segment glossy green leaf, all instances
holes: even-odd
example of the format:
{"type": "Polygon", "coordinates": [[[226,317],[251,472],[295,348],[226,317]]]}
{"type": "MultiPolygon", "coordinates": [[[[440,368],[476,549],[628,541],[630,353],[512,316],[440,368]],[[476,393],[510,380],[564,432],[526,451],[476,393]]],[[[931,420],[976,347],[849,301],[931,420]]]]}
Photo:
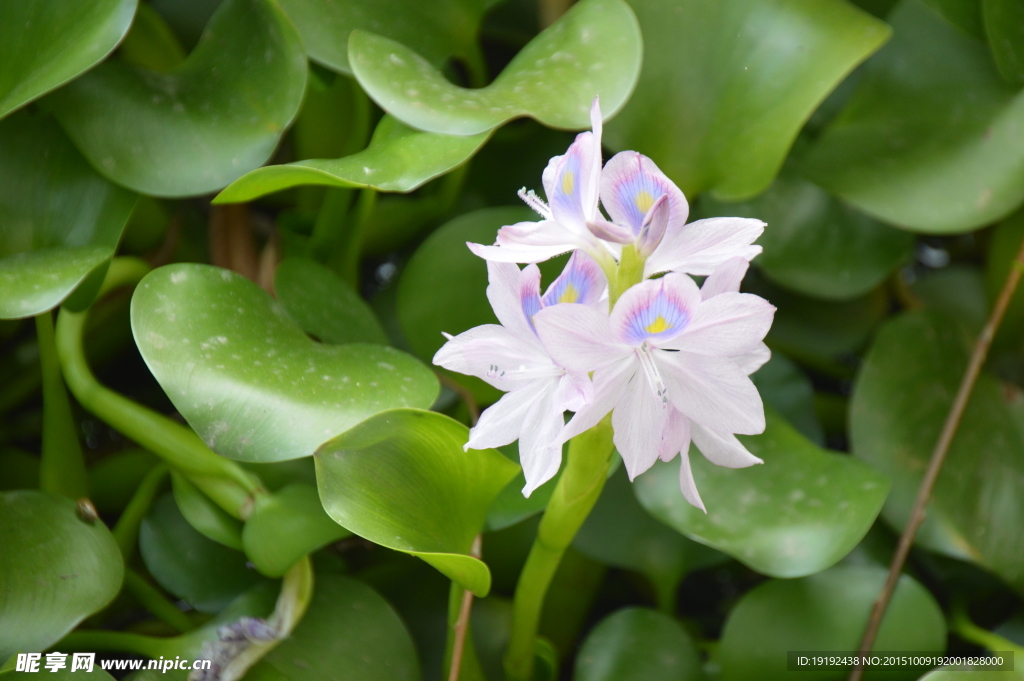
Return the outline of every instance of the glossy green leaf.
{"type": "Polygon", "coordinates": [[[695,0],[667,3],[657,0],[631,0],[644,35],[644,64],[636,92],[620,116],[608,126],[606,141],[615,150],[634,149],[651,157],[688,195],[710,190],[724,198],[747,198],[765,189],[778,171],[801,127],[828,93],[859,63],[880,47],[890,33],[885,24],[850,4],[836,0],[720,0],[714,3],[695,0]]]}
{"type": "Polygon", "coordinates": [[[652,515],[694,540],[728,554],[761,573],[776,577],[796,577],[816,573],[836,563],[854,548],[873,523],[885,499],[889,484],[883,476],[851,457],[822,450],[804,438],[770,408],[766,407],[767,427],[764,435],[740,437],[750,452],[764,460],[764,464],[742,469],[729,469],[712,465],[692,447],[690,458],[696,483],[708,513],[691,506],[681,495],[678,482],[679,462],[659,463],[635,481],[634,488],[640,502],[652,515]]]}
{"type": "Polygon", "coordinates": [[[798,431],[812,442],[820,446],[824,446],[825,438],[823,428],[815,411],[813,386],[805,374],[791,361],[784,355],[774,352],[771,359],[750,376],[764,401],[768,403],[798,431]]]}
{"type": "Polygon", "coordinates": [[[981,0],[982,13],[989,46],[999,72],[1006,81],[1018,85],[1024,84],[1024,5],[1014,0],[981,0]]]}
{"type": "Polygon", "coordinates": [[[331,269],[311,259],[294,257],[281,261],[274,274],[274,290],[279,302],[292,319],[308,333],[326,343],[337,344],[360,342],[387,345],[388,339],[378,319],[368,304],[331,269]]]}
{"type": "Polygon", "coordinates": [[[430,63],[439,68],[444,66],[449,58],[456,57],[475,68],[482,60],[476,41],[478,25],[488,5],[488,0],[435,0],[429,3],[421,3],[414,0],[358,0],[346,2],[333,2],[329,0],[281,0],[281,4],[300,32],[310,58],[334,70],[350,74],[348,39],[351,32],[357,29],[372,31],[407,46],[421,55],[430,63]]]}
{"type": "Polygon", "coordinates": [[[487,511],[496,496],[515,474],[519,468],[494,449],[462,451],[469,434],[467,427],[439,413],[402,409],[378,414],[323,445],[316,453],[318,487],[325,510],[338,524],[375,543],[418,556],[467,589],[483,598],[490,589],[490,574],[485,563],[468,555],[474,539],[483,529],[487,511]]]}
{"type": "MultiPolygon", "coordinates": [[[[929,312],[906,313],[883,326],[878,334],[855,385],[849,426],[853,453],[893,479],[893,489],[882,515],[894,527],[902,528],[910,514],[922,476],[966,368],[973,341],[953,319],[929,312]]],[[[1019,388],[1003,383],[985,371],[981,372],[933,492],[926,519],[917,536],[917,542],[930,549],[982,563],[1020,591],[1024,589],[1024,498],[1019,492],[1024,481],[1024,395],[1019,388]]]]}
{"type": "Polygon", "coordinates": [[[396,407],[430,407],[439,388],[434,373],[414,359],[392,348],[367,344],[323,345],[312,340],[288,319],[281,307],[252,282],[230,271],[204,265],[175,264],[151,272],[139,285],[132,300],[132,326],[141,354],[177,409],[213,450],[232,459],[267,462],[309,456],[322,443],[376,413],[396,407]]]}
{"type": "Polygon", "coordinates": [[[38,652],[51,646],[86,617],[107,605],[119,592],[123,576],[123,564],[120,552],[112,535],[101,521],[80,519],[75,501],[61,496],[28,490],[0,492],[0,591],[3,595],[0,605],[0,659],[4,660],[16,652],[38,652]]]}
{"type": "Polygon", "coordinates": [[[700,658],[692,639],[675,619],[658,612],[639,608],[627,608],[618,611],[602,620],[590,633],[584,642],[576,660],[573,681],[696,681],[702,678],[700,658]]]}
{"type": "Polygon", "coordinates": [[[968,670],[952,668],[942,668],[933,671],[922,677],[919,681],[1024,681],[1024,670],[1004,671],[991,671],[975,669],[968,670]]]}
{"type": "Polygon", "coordinates": [[[181,514],[191,526],[206,537],[226,546],[238,550],[242,550],[242,522],[228,514],[211,500],[183,476],[172,471],[172,479],[174,500],[181,514]]]}
{"type": "Polygon", "coordinates": [[[978,267],[962,264],[954,264],[941,269],[921,273],[910,286],[910,292],[928,308],[956,318],[965,328],[975,333],[980,331],[988,315],[989,307],[984,275],[978,267]]]}
{"type": "Polygon", "coordinates": [[[139,547],[142,558],[149,572],[160,585],[176,596],[183,599],[201,612],[214,613],[221,611],[235,598],[258,583],[261,578],[255,571],[247,568],[245,555],[202,535],[187,522],[179,510],[172,495],[166,494],[157,500],[141,525],[139,535],[139,547]]]}
{"type": "MultiPolygon", "coordinates": [[[[486,262],[469,251],[465,242],[492,244],[500,226],[537,218],[536,214],[523,206],[481,209],[459,216],[435,230],[416,251],[406,266],[398,284],[397,299],[397,316],[401,331],[412,352],[426,362],[430,362],[435,353],[446,342],[443,333],[457,334],[479,325],[497,322],[485,295],[488,279],[486,262]]],[[[471,377],[457,376],[458,381],[472,388],[479,401],[486,403],[495,402],[501,396],[497,390],[480,380],[471,377]]],[[[564,264],[564,258],[539,263],[545,282],[553,280],[564,264]]]]}
{"type": "Polygon", "coordinates": [[[312,602],[307,612],[290,637],[275,648],[245,675],[246,681],[308,681],[312,679],[343,679],[347,681],[420,681],[420,672],[414,644],[402,621],[385,599],[364,583],[342,576],[317,574],[312,602]]]}
{"type": "Polygon", "coordinates": [[[417,131],[389,116],[385,116],[379,124],[367,149],[338,159],[316,159],[263,167],[252,171],[234,182],[216,197],[215,203],[245,202],[277,191],[300,185],[319,185],[337,187],[367,187],[387,192],[409,192],[463,164],[482,146],[489,136],[487,132],[466,137],[417,131]]]}
{"type": "Polygon", "coordinates": [[[784,172],[763,195],[744,203],[728,204],[712,200],[702,201],[700,210],[709,215],[728,215],[757,218],[768,224],[757,243],[765,250],[753,262],[771,280],[794,291],[821,298],[843,300],[863,295],[885,280],[898,265],[910,258],[915,240],[911,234],[884,224],[830,196],[820,188],[792,173],[784,172]]]}
{"type": "Polygon", "coordinates": [[[88,468],[88,487],[90,491],[90,499],[101,514],[117,514],[126,507],[139,484],[154,465],[158,462],[158,458],[150,452],[140,449],[132,449],[108,455],[88,468]]]}
{"type": "Polygon", "coordinates": [[[184,62],[168,73],[149,72],[113,59],[52,95],[47,102],[70,137],[97,170],[115,182],[140,192],[158,196],[190,196],[218,190],[269,159],[284,131],[297,114],[305,87],[307,68],[301,42],[291,23],[272,0],[225,0],[212,18],[202,40],[184,62]]]}
{"type": "Polygon", "coordinates": [[[674,609],[676,590],[682,578],[691,571],[726,561],[727,557],[719,552],[681,536],[678,532],[655,519],[638,503],[624,468],[620,468],[607,482],[597,503],[573,541],[574,548],[593,559],[612,566],[636,571],[646,576],[654,586],[660,605],[674,609]]]}
{"type": "Polygon", "coordinates": [[[242,535],[242,540],[247,557],[262,574],[272,577],[282,577],[293,564],[304,556],[330,543],[351,535],[349,531],[339,525],[327,515],[322,506],[315,486],[301,483],[292,483],[273,494],[258,499],[252,514],[246,521],[242,535]]]}
{"type": "MultiPolygon", "coordinates": [[[[793,678],[793,672],[787,671],[787,651],[857,651],[872,606],[886,580],[887,570],[879,566],[841,566],[825,572],[796,580],[771,580],[749,591],[732,610],[722,632],[719,651],[722,667],[722,681],[771,681],[793,678]]],[[[905,574],[898,583],[881,625],[873,651],[944,652],[946,643],[946,628],[943,613],[929,591],[905,574]]],[[[799,672],[800,677],[813,681],[841,681],[849,676],[849,667],[836,667],[831,669],[799,672]]],[[[886,669],[885,674],[876,676],[868,669],[865,679],[916,679],[923,669],[902,667],[886,669]]]]}
{"type": "Polygon", "coordinates": [[[128,30],[136,10],[137,0],[84,0],[70,4],[51,0],[10,0],[0,5],[0,24],[8,28],[0,46],[0,118],[31,101],[69,81],[101,61],[114,49],[128,30]]]}
{"type": "Polygon", "coordinates": [[[630,96],[640,71],[642,40],[635,15],[623,0],[580,0],[555,23],[525,46],[489,86],[473,90],[452,85],[429,61],[405,45],[368,31],[354,30],[349,39],[349,61],[359,83],[381,107],[401,121],[420,130],[455,135],[477,135],[516,117],[529,116],[548,126],[565,129],[590,128],[589,110],[594,96],[599,95],[605,117],[615,114],[630,96]]]}
{"type": "Polygon", "coordinates": [[[106,181],[92,169],[49,116],[22,112],[0,122],[0,206],[0,318],[18,318],[36,315],[59,305],[81,286],[80,293],[72,298],[82,307],[88,304],[98,288],[107,264],[113,255],[137,197],[133,194],[106,181]]]}
{"type": "Polygon", "coordinates": [[[952,25],[919,0],[903,0],[889,17],[896,37],[867,64],[858,88],[802,162],[807,177],[860,209],[883,220],[912,230],[936,233],[966,232],[1008,214],[1024,200],[1024,151],[1018,141],[1020,128],[1024,123],[1024,93],[1002,81],[984,44],[952,25]]]}

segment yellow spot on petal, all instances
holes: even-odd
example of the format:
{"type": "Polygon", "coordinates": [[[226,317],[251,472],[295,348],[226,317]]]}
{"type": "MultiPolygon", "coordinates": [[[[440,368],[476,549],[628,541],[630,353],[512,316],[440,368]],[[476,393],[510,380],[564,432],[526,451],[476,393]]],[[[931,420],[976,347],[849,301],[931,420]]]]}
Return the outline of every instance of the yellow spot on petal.
{"type": "Polygon", "coordinates": [[[646,214],[653,204],[655,199],[650,193],[645,190],[641,190],[634,198],[634,202],[641,214],[646,214]]]}
{"type": "Polygon", "coordinates": [[[648,333],[657,334],[665,331],[670,328],[670,324],[660,314],[652,323],[645,327],[645,329],[648,333]]]}
{"type": "Polygon", "coordinates": [[[558,303],[576,303],[579,298],[579,293],[575,287],[571,284],[567,284],[566,288],[558,299],[558,303]]]}
{"type": "Polygon", "coordinates": [[[562,192],[567,195],[572,194],[575,186],[575,179],[572,171],[564,171],[562,178],[562,192]]]}

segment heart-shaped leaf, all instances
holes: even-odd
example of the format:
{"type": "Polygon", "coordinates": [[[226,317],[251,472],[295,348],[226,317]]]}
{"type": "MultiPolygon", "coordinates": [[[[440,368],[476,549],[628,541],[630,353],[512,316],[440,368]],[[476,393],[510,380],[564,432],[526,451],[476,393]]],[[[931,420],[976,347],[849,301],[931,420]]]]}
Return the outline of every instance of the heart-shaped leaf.
{"type": "Polygon", "coordinates": [[[421,677],[415,647],[405,625],[385,599],[364,583],[343,576],[318,574],[310,606],[293,633],[269,653],[244,676],[247,681],[307,681],[311,679],[343,678],[347,681],[418,681],[421,677]]]}
{"type": "Polygon", "coordinates": [[[360,342],[388,345],[388,339],[378,319],[366,301],[329,268],[309,258],[291,257],[279,263],[274,275],[274,290],[279,302],[292,319],[308,333],[326,343],[337,344],[360,342]]]}
{"type": "Polygon", "coordinates": [[[291,323],[280,306],[252,282],[235,273],[206,265],[178,264],[159,268],[143,278],[132,299],[132,325],[137,345],[151,370],[178,410],[213,450],[232,459],[267,462],[309,456],[320,444],[378,412],[398,407],[430,407],[439,391],[435,375],[416,360],[392,348],[367,344],[321,345],[291,323]]]}
{"type": "Polygon", "coordinates": [[[485,563],[468,555],[475,537],[483,530],[488,508],[519,468],[494,449],[463,451],[468,435],[467,427],[439,413],[400,408],[374,416],[322,446],[316,454],[318,488],[324,508],[334,520],[356,534],[384,546],[418,556],[468,590],[483,598],[490,589],[490,573],[485,563]]]}
{"type": "Polygon", "coordinates": [[[590,633],[584,642],[576,660],[573,681],[696,681],[702,678],[700,658],[692,639],[675,619],[658,612],[639,608],[627,608],[618,611],[602,620],[590,633]]]}
{"type": "MultiPolygon", "coordinates": [[[[906,313],[881,327],[855,385],[850,416],[850,434],[853,453],[890,477],[894,486],[882,516],[898,529],[906,525],[922,477],[966,367],[972,342],[955,320],[930,312],[906,313]]],[[[1020,493],[1024,480],[1024,396],[1019,388],[1004,384],[987,372],[981,372],[934,489],[925,522],[917,536],[918,543],[930,549],[982,563],[1020,591],[1024,591],[1024,498],[1020,493]]]]}
{"type": "Polygon", "coordinates": [[[119,549],[112,535],[100,520],[79,518],[75,501],[57,495],[25,490],[0,493],[0,593],[4,594],[0,606],[0,658],[5,660],[16,652],[38,652],[51,646],[86,617],[108,604],[119,592],[123,576],[123,563],[119,549]]]}
{"type": "Polygon", "coordinates": [[[607,118],[619,110],[631,93],[639,75],[641,56],[641,34],[634,14],[623,0],[581,0],[546,30],[526,45],[490,86],[471,90],[453,85],[429,61],[405,45],[367,31],[355,30],[349,38],[349,62],[359,83],[381,107],[401,121],[420,130],[453,135],[475,135],[494,128],[515,117],[529,116],[551,127],[566,129],[590,128],[589,110],[595,95],[600,96],[603,113],[607,118]]]}
{"type": "Polygon", "coordinates": [[[491,0],[435,0],[429,3],[422,3],[415,0],[359,0],[335,3],[330,0],[281,0],[280,4],[298,28],[310,58],[332,69],[351,74],[348,53],[348,39],[353,30],[361,29],[375,32],[411,48],[436,67],[443,67],[450,57],[457,57],[474,68],[482,62],[476,39],[478,25],[491,0]]]}
{"type": "Polygon", "coordinates": [[[410,192],[432,179],[448,172],[471,158],[490,136],[487,132],[469,136],[460,136],[422,132],[408,127],[390,116],[385,116],[378,125],[368,148],[352,155],[337,159],[316,159],[259,168],[236,180],[216,197],[215,203],[227,203],[248,201],[270,193],[300,185],[320,185],[338,187],[368,187],[387,192],[410,192]]]}
{"type": "Polygon", "coordinates": [[[218,506],[183,476],[172,471],[173,494],[175,502],[181,514],[192,527],[206,537],[233,549],[242,550],[242,523],[218,506]]]}
{"type": "Polygon", "coordinates": [[[115,182],[140,192],[158,196],[190,196],[215,191],[266,162],[280,138],[297,113],[304,93],[307,65],[300,38],[291,23],[272,0],[225,0],[212,18],[202,40],[183,63],[168,73],[156,73],[111,60],[52,95],[46,102],[74,142],[96,169],[115,182]]]}
{"type": "Polygon", "coordinates": [[[98,289],[107,263],[113,255],[136,200],[137,196],[108,182],[94,171],[49,116],[21,112],[0,122],[0,202],[0,318],[16,318],[36,315],[58,306],[81,286],[80,293],[72,298],[76,308],[87,306],[98,289]]]}
{"type": "Polygon", "coordinates": [[[79,75],[105,58],[117,45],[128,30],[136,10],[137,0],[84,0],[70,4],[54,0],[13,0],[0,4],[0,25],[9,27],[0,46],[0,118],[79,75]]]}
{"type": "MultiPolygon", "coordinates": [[[[457,217],[434,231],[416,251],[402,273],[397,292],[397,317],[403,335],[413,353],[428,363],[445,341],[444,333],[457,334],[479,325],[498,322],[485,296],[488,279],[486,262],[474,255],[466,246],[466,242],[493,244],[499,227],[537,217],[526,207],[502,207],[477,210],[457,217]]],[[[456,377],[459,382],[471,387],[481,402],[488,403],[496,401],[501,395],[497,390],[480,380],[460,375],[456,377]]],[[[545,281],[552,281],[564,264],[564,258],[539,263],[545,281]]]]}
{"type": "Polygon", "coordinates": [[[1024,84],[1024,7],[1018,2],[1011,0],[981,0],[983,18],[989,46],[999,72],[1006,81],[1018,85],[1024,84]]]}
{"type": "Polygon", "coordinates": [[[1024,200],[1024,151],[1017,141],[1020,127],[1024,124],[1024,94],[1001,79],[983,42],[960,31],[919,0],[903,0],[889,17],[896,37],[867,64],[858,88],[803,161],[803,170],[811,180],[862,210],[888,222],[918,231],[949,233],[966,232],[1008,214],[1024,200]],[[969,115],[964,112],[964,102],[970,102],[969,115]]]}
{"type": "Polygon", "coordinates": [[[351,535],[349,531],[339,525],[327,515],[322,506],[315,486],[301,483],[292,483],[274,494],[258,498],[252,514],[246,521],[242,535],[245,553],[250,560],[262,574],[272,577],[282,577],[293,564],[304,556],[330,543],[351,535]]]}
{"type": "MultiPolygon", "coordinates": [[[[723,630],[719,650],[723,681],[772,681],[793,679],[793,672],[787,670],[787,651],[856,651],[872,607],[886,579],[887,571],[880,566],[840,566],[819,574],[795,580],[771,580],[749,591],[732,610],[723,630]]],[[[943,613],[929,591],[905,574],[900,578],[881,625],[873,651],[913,651],[942,653],[946,645],[946,628],[943,613]]],[[[840,681],[849,677],[849,667],[802,671],[800,675],[824,681],[840,681]]],[[[886,667],[885,674],[873,678],[912,680],[921,675],[922,668],[886,667]]],[[[869,670],[866,678],[871,679],[873,670],[869,670]]]]}
{"type": "Polygon", "coordinates": [[[660,604],[674,610],[676,590],[682,578],[691,571],[728,560],[725,555],[682,536],[676,531],[656,520],[638,503],[626,473],[624,469],[616,472],[607,482],[601,496],[574,540],[573,547],[594,560],[613,566],[636,571],[646,576],[654,586],[660,604]]]}
{"type": "Polygon", "coordinates": [[[143,520],[139,533],[139,549],[145,565],[156,581],[171,593],[187,602],[201,612],[214,613],[221,611],[235,598],[258,583],[262,579],[258,573],[246,567],[245,555],[202,535],[189,524],[179,510],[172,495],[165,494],[155,502],[149,514],[143,520]]]}
{"type": "Polygon", "coordinates": [[[805,439],[769,407],[765,407],[767,426],[762,436],[740,436],[749,451],[764,460],[764,464],[737,470],[712,465],[693,448],[690,458],[696,482],[708,514],[688,504],[679,491],[679,462],[659,463],[635,481],[635,491],[640,502],[652,515],[694,540],[728,554],[761,573],[777,577],[796,577],[816,573],[836,563],[855,547],[873,523],[885,499],[889,484],[885,478],[852,457],[824,451],[805,439]]]}
{"type": "Polygon", "coordinates": [[[709,215],[732,215],[757,218],[768,224],[757,243],[765,250],[753,262],[769,278],[781,285],[801,293],[821,298],[843,300],[863,295],[885,280],[896,267],[911,256],[915,240],[912,234],[886,225],[835,199],[815,185],[794,174],[783,172],[765,193],[753,200],[739,204],[725,204],[712,200],[701,201],[701,211],[709,215]]]}
{"type": "Polygon", "coordinates": [[[755,195],[766,188],[781,166],[800,128],[827,94],[858,64],[878,48],[890,34],[886,25],[850,4],[836,0],[721,0],[711,3],[695,0],[667,4],[659,0],[631,0],[644,35],[644,63],[637,89],[629,104],[608,128],[606,140],[613,149],[635,149],[651,157],[688,195],[711,189],[718,197],[739,199],[755,195]]]}

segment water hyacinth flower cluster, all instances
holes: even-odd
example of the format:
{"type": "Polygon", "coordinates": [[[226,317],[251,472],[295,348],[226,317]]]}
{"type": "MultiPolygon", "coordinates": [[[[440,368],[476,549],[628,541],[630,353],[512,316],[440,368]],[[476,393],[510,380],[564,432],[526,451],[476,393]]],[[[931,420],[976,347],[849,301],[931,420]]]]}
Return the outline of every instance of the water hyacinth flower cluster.
{"type": "Polygon", "coordinates": [[[476,327],[453,337],[435,354],[434,363],[450,370],[480,378],[507,394],[481,414],[465,448],[501,447],[518,439],[527,495],[558,473],[563,443],[600,423],[610,412],[615,442],[631,480],[661,459],[667,462],[680,453],[680,488],[687,501],[704,511],[687,456],[691,441],[714,464],[735,468],[761,463],[735,436],[763,432],[765,424],[762,400],[749,376],[771,357],[763,341],[776,309],[759,296],[738,292],[749,263],[762,249],[754,244],[765,224],[749,218],[713,218],[687,223],[688,205],[682,191],[648,158],[634,151],[619,152],[602,167],[600,109],[596,98],[591,110],[592,131],[580,133],[564,155],[552,158],[542,176],[547,203],[531,191],[519,194],[543,219],[501,227],[494,245],[467,244],[473,252],[487,261],[489,276],[487,296],[500,324],[476,327]],[[568,252],[572,254],[562,274],[542,293],[537,263],[568,252]],[[706,276],[700,287],[691,276],[706,276]],[[566,423],[565,411],[575,412],[566,423]]]}

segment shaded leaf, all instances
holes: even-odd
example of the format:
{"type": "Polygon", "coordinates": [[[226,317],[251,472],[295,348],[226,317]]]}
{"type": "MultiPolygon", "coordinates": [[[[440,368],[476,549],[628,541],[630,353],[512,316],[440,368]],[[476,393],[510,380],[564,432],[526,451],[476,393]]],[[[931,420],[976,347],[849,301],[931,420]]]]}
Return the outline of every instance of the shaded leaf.
{"type": "Polygon", "coordinates": [[[602,620],[589,634],[578,655],[573,676],[573,681],[696,681],[702,678],[700,658],[693,641],[679,623],[665,614],[640,608],[627,608],[618,611],[602,620]]]}
{"type": "Polygon", "coordinates": [[[468,555],[475,536],[483,530],[487,511],[496,496],[515,474],[518,467],[493,449],[463,451],[468,435],[467,427],[439,413],[401,409],[378,414],[321,446],[316,455],[318,487],[325,510],[339,524],[372,542],[419,556],[465,588],[482,597],[490,590],[490,574],[485,563],[468,555]]]}
{"type": "Polygon", "coordinates": [[[692,506],[681,496],[678,479],[679,462],[659,463],[635,480],[634,490],[640,502],[652,515],[694,540],[728,554],[761,573],[777,577],[796,577],[816,573],[836,563],[854,548],[873,523],[885,499],[889,484],[883,476],[851,457],[822,450],[804,438],[770,408],[766,407],[767,426],[764,435],[740,437],[748,450],[766,463],[743,469],[730,469],[712,465],[692,447],[690,458],[694,476],[708,514],[692,506]]]}
{"type": "Polygon", "coordinates": [[[1024,119],[1024,94],[1001,80],[984,43],[961,31],[918,0],[903,0],[889,17],[896,37],[866,65],[862,80],[843,111],[834,119],[802,162],[804,172],[813,181],[869,214],[911,230],[935,233],[963,233],[1005,216],[1024,200],[1024,154],[1019,138],[1024,119]]]}
{"type": "MultiPolygon", "coordinates": [[[[526,485],[525,476],[521,470],[498,495],[488,511],[486,530],[495,531],[510,527],[542,512],[546,507],[553,493],[561,474],[560,470],[555,476],[533,491],[529,497],[525,497],[522,491],[526,485]]],[[[497,449],[511,461],[519,462],[518,440],[497,449]]],[[[563,457],[567,448],[563,445],[563,457]]]]}
{"type": "Polygon", "coordinates": [[[281,165],[274,165],[254,170],[234,182],[216,197],[215,204],[248,201],[270,193],[300,185],[320,185],[336,187],[368,187],[388,192],[410,192],[432,179],[444,174],[464,163],[484,144],[490,134],[486,133],[463,137],[419,131],[408,127],[390,116],[385,116],[379,124],[367,149],[338,159],[312,159],[281,165]]]}
{"type": "Polygon", "coordinates": [[[183,476],[172,471],[173,494],[175,503],[181,514],[191,526],[206,537],[233,549],[242,550],[242,522],[231,516],[207,497],[183,476]]]}
{"type": "Polygon", "coordinates": [[[769,361],[754,373],[751,377],[763,400],[770,405],[807,439],[820,446],[825,444],[825,434],[815,410],[813,386],[806,375],[791,361],[780,353],[774,353],[769,361]]]}
{"type": "Polygon", "coordinates": [[[245,173],[262,165],[271,155],[280,138],[297,113],[304,92],[307,65],[299,36],[277,5],[269,0],[225,0],[211,19],[203,38],[186,60],[168,73],[149,72],[113,59],[52,95],[46,102],[74,142],[97,170],[114,181],[139,192],[159,196],[190,196],[218,190],[245,173]]]}
{"type": "Polygon", "coordinates": [[[146,567],[157,582],[169,592],[184,600],[201,612],[214,613],[221,611],[234,599],[261,581],[259,574],[247,568],[244,554],[205,537],[192,527],[181,514],[171,494],[165,494],[156,501],[140,527],[139,538],[139,549],[146,567]]]}
{"type": "Polygon", "coordinates": [[[733,215],[760,219],[768,224],[758,242],[765,250],[752,262],[770,279],[783,286],[804,294],[821,298],[843,300],[863,295],[885,280],[897,266],[911,257],[915,239],[911,234],[884,224],[837,200],[815,185],[794,174],[784,172],[763,195],[745,203],[727,204],[708,199],[701,202],[702,212],[712,215],[733,215]]]}
{"type": "MultiPolygon", "coordinates": [[[[734,681],[791,679],[794,673],[787,671],[787,651],[856,651],[873,605],[885,581],[888,570],[879,566],[841,566],[822,573],[796,580],[771,580],[749,591],[732,610],[723,630],[720,645],[723,681],[734,681]]],[[[905,574],[900,578],[881,625],[873,651],[944,652],[946,644],[946,628],[943,613],[929,591],[905,574]]],[[[865,679],[916,679],[923,670],[919,667],[891,667],[878,674],[879,668],[868,668],[865,679]]],[[[849,667],[834,667],[827,669],[800,672],[801,677],[813,681],[841,681],[849,676],[849,667]]]]}
{"type": "MultiPolygon", "coordinates": [[[[967,365],[972,341],[953,320],[931,312],[912,312],[897,317],[880,329],[855,385],[851,409],[850,432],[853,453],[893,479],[893,490],[883,510],[883,517],[896,528],[903,528],[910,513],[921,479],[967,365]]],[[[917,542],[927,548],[983,564],[1020,591],[1024,591],[1024,499],[1019,492],[1024,486],[1024,393],[983,371],[977,382],[933,492],[926,519],[917,535],[917,542]]]]}
{"type": "Polygon", "coordinates": [[[830,91],[857,65],[888,39],[889,31],[885,24],[847,3],[834,0],[721,0],[712,3],[694,0],[667,3],[656,0],[630,0],[640,22],[644,39],[644,64],[635,94],[620,116],[608,126],[606,141],[614,150],[635,149],[651,157],[688,195],[710,190],[722,198],[747,198],[765,189],[779,170],[800,128],[830,91]]]}
{"type": "Polygon", "coordinates": [[[313,341],[287,318],[280,306],[248,279],[229,271],[205,265],[175,264],[151,272],[139,285],[132,300],[132,325],[137,344],[151,371],[182,415],[211,448],[228,458],[265,462],[308,456],[323,442],[382,410],[405,406],[430,407],[438,392],[435,375],[413,358],[391,348],[367,344],[325,345],[313,341]]]}
{"type": "Polygon", "coordinates": [[[333,521],[323,509],[315,486],[302,483],[292,483],[271,495],[258,498],[252,514],[246,521],[242,534],[242,539],[246,555],[262,574],[272,577],[282,577],[293,564],[304,556],[330,543],[349,536],[350,532],[333,521]]]}
{"type": "Polygon", "coordinates": [[[343,576],[318,574],[312,600],[308,610],[290,637],[275,648],[246,674],[247,681],[300,681],[341,678],[347,681],[418,681],[420,677],[419,665],[412,640],[402,621],[385,599],[367,585],[343,576]]]}
{"type": "Polygon", "coordinates": [[[1017,85],[1024,84],[1024,6],[1013,0],[981,0],[982,13],[989,46],[999,72],[1006,81],[1017,85]]]}
{"type": "Polygon", "coordinates": [[[159,460],[154,454],[142,449],[132,449],[108,455],[88,468],[88,486],[90,493],[90,499],[101,514],[113,514],[122,511],[127,505],[135,491],[145,476],[159,460]]]}
{"type": "Polygon", "coordinates": [[[16,318],[36,315],[58,306],[81,285],[81,292],[72,298],[78,308],[88,305],[98,289],[107,264],[113,255],[136,200],[137,196],[108,182],[92,169],[49,116],[19,112],[0,123],[0,198],[0,318],[16,318]]]}
{"type": "Polygon", "coordinates": [[[123,576],[123,562],[116,542],[104,524],[97,520],[90,522],[79,517],[75,501],[61,496],[28,490],[0,493],[0,591],[4,595],[0,607],[0,659],[6,659],[16,652],[38,652],[51,646],[86,617],[106,606],[119,592],[123,576]]]}
{"type": "Polygon", "coordinates": [[[354,74],[364,89],[383,109],[406,124],[422,130],[453,135],[474,135],[488,131],[515,117],[529,116],[553,128],[581,129],[590,127],[589,110],[594,97],[600,95],[603,113],[607,118],[619,110],[632,92],[640,70],[641,38],[635,15],[623,0],[580,0],[556,22],[526,45],[488,87],[473,89],[462,88],[452,84],[428,61],[407,46],[366,30],[354,30],[349,39],[349,58],[354,74]]]}
{"type": "Polygon", "coordinates": [[[69,81],[101,61],[113,50],[128,30],[136,10],[137,0],[84,0],[70,4],[53,0],[11,0],[0,5],[0,24],[9,29],[0,45],[0,118],[14,110],[69,81]]]}
{"type": "Polygon", "coordinates": [[[309,258],[290,257],[279,263],[274,276],[274,290],[279,302],[292,319],[308,333],[326,343],[337,344],[360,342],[388,345],[388,339],[375,314],[365,300],[329,268],[309,258]]]}

